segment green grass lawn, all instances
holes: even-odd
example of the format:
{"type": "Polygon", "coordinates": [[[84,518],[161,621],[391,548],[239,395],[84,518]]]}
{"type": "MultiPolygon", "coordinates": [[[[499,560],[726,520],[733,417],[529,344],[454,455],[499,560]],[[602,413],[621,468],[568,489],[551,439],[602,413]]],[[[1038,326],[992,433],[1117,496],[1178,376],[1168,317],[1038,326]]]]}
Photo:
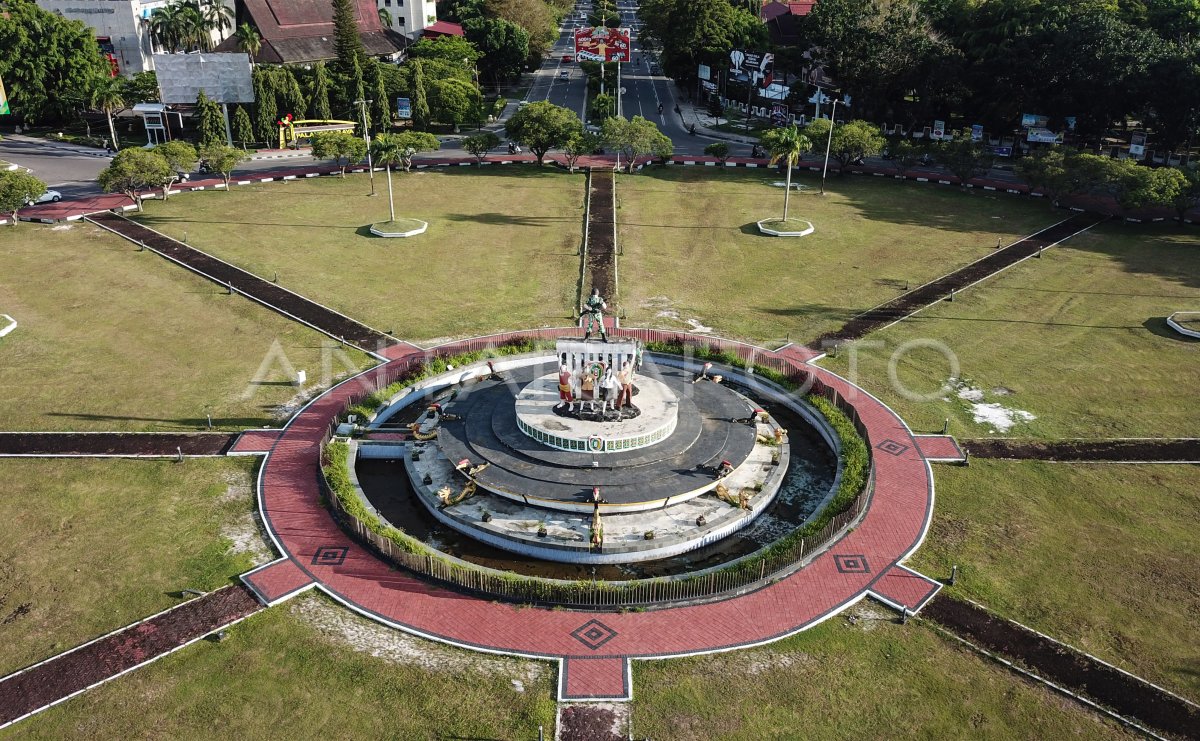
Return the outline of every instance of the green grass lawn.
{"type": "MultiPolygon", "coordinates": [[[[648,168],[640,174],[620,177],[618,184],[621,304],[631,326],[687,328],[691,322],[710,327],[718,334],[775,343],[786,337],[805,343],[858,313],[901,294],[907,281],[912,287],[987,255],[999,236],[1011,241],[1064,218],[1043,204],[997,194],[857,177],[831,178],[826,197],[815,193],[793,194],[788,216],[813,222],[816,232],[804,238],[778,238],[759,233],[755,221],[782,216],[783,188],[770,185],[783,179],[775,170],[722,170],[704,167],[648,168]]],[[[806,173],[795,180],[813,186],[814,178],[806,173]]]]}
{"type": "MultiPolygon", "coordinates": [[[[391,661],[371,655],[369,646],[354,650],[300,617],[288,605],[255,615],[230,630],[230,638],[221,643],[203,641],[22,722],[7,733],[25,738],[136,738],[355,739],[536,739],[539,724],[552,736],[555,714],[553,669],[547,663],[531,678],[526,662],[483,657],[487,669],[471,666],[482,656],[422,642],[430,652],[429,669],[414,660],[391,661]],[[522,676],[523,692],[514,689],[512,676],[522,676]]],[[[326,600],[314,594],[296,600],[326,600]]]]}
{"type": "Polygon", "coordinates": [[[959,565],[959,582],[949,593],[974,599],[1001,613],[1193,699],[1200,700],[1200,652],[1195,639],[1200,633],[1200,537],[1195,530],[1200,518],[1200,466],[1184,465],[1073,464],[976,460],[967,468],[943,466],[936,469],[937,499],[931,533],[911,564],[930,576],[946,576],[954,563],[959,565]]]}
{"type": "Polygon", "coordinates": [[[281,285],[377,328],[413,340],[481,334],[515,328],[569,325],[579,273],[578,250],[582,235],[584,177],[548,168],[503,168],[393,173],[397,218],[416,218],[430,223],[426,233],[410,239],[385,239],[369,234],[369,225],[387,218],[386,186],[381,175],[375,176],[380,197],[370,198],[365,174],[236,187],[229,192],[209,191],[172,198],[168,203],[148,202],[142,222],[197,247],[271,280],[277,272],[281,285]]]}
{"type": "Polygon", "coordinates": [[[205,426],[208,413],[218,427],[237,429],[269,423],[276,418],[275,408],[297,394],[285,373],[284,358],[296,369],[307,369],[310,385],[320,383],[326,366],[336,375],[369,363],[366,355],[336,348],[336,342],[239,296],[227,296],[214,284],[94,226],[78,223],[56,227],[26,224],[0,230],[0,313],[11,314],[20,325],[0,341],[0,430],[157,430],[196,429],[205,426]],[[257,374],[267,359],[266,374],[257,374]]]}
{"type": "Polygon", "coordinates": [[[850,627],[843,615],[789,639],[760,648],[713,656],[634,663],[634,736],[666,741],[701,739],[899,739],[1132,738],[1114,724],[1047,689],[1020,679],[1014,673],[958,647],[917,621],[904,626],[894,623],[894,613],[871,608],[874,613],[889,616],[887,620],[867,618],[850,627]]]}
{"type": "MultiPolygon", "coordinates": [[[[1165,318],[1175,311],[1200,304],[1200,234],[1161,225],[1143,227],[1114,225],[1099,227],[964,292],[953,302],[943,302],[865,339],[883,346],[860,349],[857,360],[858,383],[893,407],[917,430],[940,430],[944,419],[951,418],[951,431],[960,437],[1003,436],[1051,438],[1084,437],[1195,436],[1200,430],[1200,405],[1193,402],[1200,389],[1200,342],[1182,336],[1166,325],[1165,318]],[[888,362],[905,342],[930,339],[945,346],[959,360],[961,377],[983,393],[983,401],[1030,413],[1037,419],[1018,419],[1009,431],[975,420],[970,404],[953,393],[938,393],[950,373],[950,365],[938,349],[920,349],[899,355],[895,373],[904,388],[933,399],[919,402],[899,393],[889,379],[888,362]]],[[[841,374],[851,374],[849,351],[821,363],[841,374]]]]}
{"type": "Polygon", "coordinates": [[[3,551],[0,562],[0,673],[4,675],[180,603],[177,593],[186,587],[210,591],[253,566],[250,554],[233,550],[231,538],[250,528],[252,459],[242,459],[190,460],[182,464],[152,461],[0,459],[0,477],[5,483],[0,512],[3,551]]]}

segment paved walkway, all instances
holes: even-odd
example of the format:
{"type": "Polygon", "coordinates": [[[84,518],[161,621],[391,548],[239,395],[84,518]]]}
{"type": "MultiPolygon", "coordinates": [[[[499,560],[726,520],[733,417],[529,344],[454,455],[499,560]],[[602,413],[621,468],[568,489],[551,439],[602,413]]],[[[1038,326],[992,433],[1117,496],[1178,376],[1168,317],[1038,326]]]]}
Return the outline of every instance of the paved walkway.
{"type": "Polygon", "coordinates": [[[133,457],[174,458],[180,454],[186,457],[203,456],[223,456],[229,451],[238,435],[229,433],[138,433],[104,432],[87,433],[71,432],[0,432],[0,457],[133,457]]]}
{"type": "MultiPolygon", "coordinates": [[[[389,363],[348,381],[315,400],[289,424],[263,464],[260,497],[264,521],[279,550],[319,588],[359,612],[408,632],[465,647],[561,661],[560,699],[623,699],[629,697],[629,659],[687,655],[754,645],[782,638],[822,621],[870,593],[909,611],[919,609],[940,585],[897,565],[922,542],[932,512],[933,484],[929,468],[907,426],[887,407],[829,372],[757,349],[758,357],[807,371],[851,401],[867,430],[876,465],[876,488],[861,523],[808,565],[788,577],[740,597],[712,603],[627,614],[525,609],[438,588],[395,569],[366,550],[339,528],[320,502],[318,452],[329,423],[375,374],[389,372],[389,363]]],[[[308,587],[289,577],[284,586],[268,589],[273,593],[308,587]]],[[[452,353],[473,347],[466,342],[438,348],[452,353]]]]}
{"type": "Polygon", "coordinates": [[[963,290],[1004,270],[1104,221],[1108,217],[1087,213],[1080,213],[995,251],[987,256],[958,270],[936,279],[853,318],[840,328],[823,334],[809,345],[814,352],[823,352],[827,347],[860,339],[869,333],[895,323],[951,296],[954,292],[963,290]]]}
{"type": "Polygon", "coordinates": [[[8,725],[177,650],[262,609],[262,604],[242,586],[230,586],[210,593],[0,679],[0,729],[8,725]]]}
{"type": "Polygon", "coordinates": [[[145,247],[219,284],[246,296],[284,315],[385,360],[396,346],[405,345],[401,341],[271,282],[161,233],[116,214],[104,213],[87,217],[91,222],[145,247]]]}

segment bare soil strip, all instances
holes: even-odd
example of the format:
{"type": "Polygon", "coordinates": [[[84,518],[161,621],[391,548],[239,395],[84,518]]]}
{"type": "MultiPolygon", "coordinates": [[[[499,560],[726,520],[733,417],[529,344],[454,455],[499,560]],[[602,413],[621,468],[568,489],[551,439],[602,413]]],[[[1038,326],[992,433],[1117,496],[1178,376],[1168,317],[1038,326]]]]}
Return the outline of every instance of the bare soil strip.
{"type": "Polygon", "coordinates": [[[623,741],[627,736],[620,731],[625,724],[625,719],[621,718],[612,706],[603,704],[574,704],[562,707],[559,717],[559,724],[557,738],[561,741],[623,741]]]}
{"type": "Polygon", "coordinates": [[[593,288],[599,288],[601,296],[615,305],[615,251],[613,194],[614,184],[614,173],[609,169],[592,170],[591,181],[588,240],[584,273],[586,282],[582,294],[585,299],[593,288]]]}
{"type": "Polygon", "coordinates": [[[0,432],[0,456],[150,456],[173,457],[181,453],[186,456],[213,456],[224,455],[237,439],[239,433],[123,433],[113,432],[91,433],[57,432],[44,433],[0,432]]]}
{"type": "Polygon", "coordinates": [[[1185,738],[1200,738],[1200,708],[1131,675],[1089,657],[1016,624],[998,617],[977,606],[939,594],[923,610],[921,615],[938,623],[965,640],[987,651],[1007,658],[1036,675],[1111,709],[1121,716],[1133,719],[1173,736],[1185,738]]]}
{"type": "Polygon", "coordinates": [[[1193,463],[1200,463],[1200,438],[1158,439],[1118,439],[1045,441],[1009,439],[982,439],[961,441],[962,446],[973,457],[1003,459],[1058,461],[1193,463]]]}
{"type": "Polygon", "coordinates": [[[246,587],[238,585],[222,588],[163,613],[0,680],[0,727],[114,677],[263,609],[262,605],[246,587]]]}
{"type": "Polygon", "coordinates": [[[274,310],[367,352],[373,352],[398,343],[396,339],[250,273],[112,212],[87,216],[87,220],[145,247],[223,286],[228,287],[274,310]]]}
{"type": "Polygon", "coordinates": [[[950,296],[954,292],[968,287],[1077,233],[1103,221],[1107,217],[1089,213],[1080,213],[996,251],[984,258],[915,289],[853,318],[840,328],[822,335],[808,345],[817,352],[824,352],[824,348],[833,344],[854,341],[877,329],[885,327],[950,296]]]}

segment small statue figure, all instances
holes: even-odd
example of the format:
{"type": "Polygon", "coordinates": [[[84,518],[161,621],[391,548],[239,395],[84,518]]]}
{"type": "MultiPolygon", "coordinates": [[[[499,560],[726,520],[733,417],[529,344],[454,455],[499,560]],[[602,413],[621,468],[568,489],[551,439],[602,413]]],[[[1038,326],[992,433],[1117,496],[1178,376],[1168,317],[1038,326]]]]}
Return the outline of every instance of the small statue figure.
{"type": "Polygon", "coordinates": [[[692,382],[693,384],[705,380],[709,380],[708,371],[712,368],[713,364],[710,362],[706,362],[699,373],[693,378],[692,382]]]}
{"type": "Polygon", "coordinates": [[[560,397],[560,401],[556,408],[560,408],[565,404],[569,407],[573,399],[572,388],[572,375],[566,364],[560,364],[558,375],[558,389],[560,397]]]}
{"type": "Polygon", "coordinates": [[[723,460],[716,471],[716,478],[721,479],[729,475],[734,471],[734,467],[731,462],[727,460],[723,460]]]}
{"type": "Polygon", "coordinates": [[[621,370],[618,374],[618,381],[620,388],[616,403],[616,409],[622,409],[628,406],[632,406],[632,385],[633,371],[628,361],[622,364],[621,370]]]}
{"type": "Polygon", "coordinates": [[[615,411],[619,409],[617,402],[621,391],[621,387],[616,375],[611,367],[605,371],[601,384],[603,395],[602,411],[606,410],[611,407],[615,411]]]}
{"type": "Polygon", "coordinates": [[[607,309],[607,305],[601,296],[598,288],[593,288],[590,296],[581,308],[581,314],[587,321],[584,340],[589,340],[593,329],[593,324],[597,324],[602,341],[608,343],[603,318],[603,312],[607,309]]]}
{"type": "Polygon", "coordinates": [[[582,412],[582,402],[588,402],[589,410],[595,411],[595,388],[597,380],[597,375],[589,367],[581,378],[581,404],[580,408],[582,412]]]}
{"type": "Polygon", "coordinates": [[[568,411],[573,413],[575,402],[579,402],[579,408],[582,412],[582,384],[583,372],[582,368],[578,368],[570,374],[571,396],[571,400],[568,405],[568,411]]]}

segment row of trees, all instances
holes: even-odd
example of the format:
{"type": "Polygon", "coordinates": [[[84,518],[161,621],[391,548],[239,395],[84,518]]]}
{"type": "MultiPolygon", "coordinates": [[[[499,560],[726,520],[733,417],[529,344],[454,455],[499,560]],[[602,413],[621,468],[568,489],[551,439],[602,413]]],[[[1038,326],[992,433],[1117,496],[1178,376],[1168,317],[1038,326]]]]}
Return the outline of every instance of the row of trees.
{"type": "Polygon", "coordinates": [[[219,35],[234,25],[234,11],[220,0],[173,0],[165,6],[155,9],[149,19],[152,37],[159,46],[168,52],[207,50],[212,50],[214,33],[219,35]]]}
{"type": "MultiPolygon", "coordinates": [[[[569,167],[573,170],[579,157],[593,153],[603,147],[617,150],[625,157],[628,171],[632,172],[637,158],[649,155],[662,159],[669,158],[673,152],[673,144],[667,136],[661,133],[654,123],[638,115],[631,120],[620,117],[610,117],[603,122],[599,132],[589,132],[574,111],[545,101],[538,101],[522,108],[506,122],[506,132],[511,139],[525,145],[537,158],[539,164],[543,163],[545,154],[552,149],[563,149],[569,167]]],[[[488,149],[478,150],[478,144],[472,144],[476,148],[468,150],[481,159],[488,149]]]]}
{"type": "Polygon", "coordinates": [[[198,150],[187,142],[176,140],[147,149],[133,148],[121,150],[98,176],[98,183],[105,192],[125,194],[141,212],[143,190],[162,187],[164,201],[169,197],[171,187],[195,169],[200,159],[204,160],[210,170],[221,175],[227,189],[233,169],[247,157],[242,150],[219,142],[202,145],[198,150]]]}
{"type": "MultiPolygon", "coordinates": [[[[1011,130],[1022,112],[1049,116],[1051,129],[1067,130],[1070,118],[1081,142],[1096,143],[1113,127],[1134,119],[1152,130],[1155,141],[1171,150],[1187,143],[1200,128],[1200,0],[821,0],[798,24],[800,36],[794,45],[774,48],[776,77],[803,80],[820,67],[852,98],[857,117],[913,125],[939,119],[981,124],[993,131],[1011,130]]],[[[700,62],[723,70],[731,48],[769,49],[764,25],[754,15],[757,4],[736,0],[643,0],[638,14],[643,22],[642,41],[659,47],[665,72],[692,90],[700,62]]],[[[806,99],[812,88],[797,84],[792,102],[806,99]]]]}

